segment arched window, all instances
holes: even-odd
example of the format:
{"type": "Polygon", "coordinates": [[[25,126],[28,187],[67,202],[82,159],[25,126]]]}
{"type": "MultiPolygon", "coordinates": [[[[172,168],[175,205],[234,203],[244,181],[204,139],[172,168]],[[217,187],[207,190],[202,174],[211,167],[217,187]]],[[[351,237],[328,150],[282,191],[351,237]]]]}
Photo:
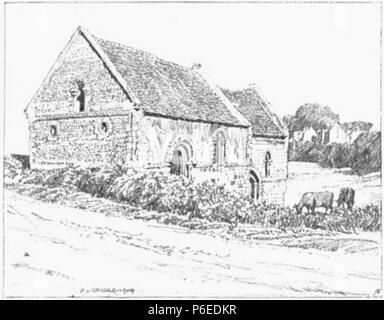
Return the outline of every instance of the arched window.
{"type": "Polygon", "coordinates": [[[221,132],[220,132],[216,134],[214,141],[214,163],[218,165],[222,165],[225,163],[226,151],[226,143],[224,134],[221,132]]]}
{"type": "Polygon", "coordinates": [[[266,177],[270,176],[271,159],[271,155],[270,152],[267,152],[265,155],[265,175],[266,177]]]}

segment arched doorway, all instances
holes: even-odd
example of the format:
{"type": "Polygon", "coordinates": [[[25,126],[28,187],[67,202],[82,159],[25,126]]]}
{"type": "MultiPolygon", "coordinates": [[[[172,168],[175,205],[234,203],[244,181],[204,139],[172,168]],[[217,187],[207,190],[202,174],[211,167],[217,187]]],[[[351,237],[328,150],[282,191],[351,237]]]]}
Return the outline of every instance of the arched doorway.
{"type": "Polygon", "coordinates": [[[187,177],[189,176],[189,168],[187,163],[188,161],[188,156],[186,150],[182,147],[177,147],[173,152],[173,154],[171,162],[171,172],[172,174],[183,175],[187,177]]]}
{"type": "Polygon", "coordinates": [[[249,183],[250,181],[250,195],[251,199],[258,200],[260,196],[260,181],[258,177],[254,171],[252,169],[250,172],[249,183]]]}

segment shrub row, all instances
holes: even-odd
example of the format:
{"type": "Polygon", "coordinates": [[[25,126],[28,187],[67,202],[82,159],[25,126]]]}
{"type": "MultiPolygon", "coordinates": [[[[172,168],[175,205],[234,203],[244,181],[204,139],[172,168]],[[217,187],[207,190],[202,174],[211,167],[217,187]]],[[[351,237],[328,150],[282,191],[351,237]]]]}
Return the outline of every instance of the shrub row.
{"type": "Polygon", "coordinates": [[[341,231],[358,229],[368,231],[374,231],[381,230],[381,208],[372,205],[350,211],[335,209],[333,213],[326,214],[318,212],[311,214],[305,212],[298,214],[291,208],[283,208],[275,205],[255,204],[247,197],[239,193],[228,190],[223,186],[211,181],[196,183],[181,176],[165,174],[159,171],[152,171],[124,170],[120,168],[83,168],[71,166],[63,169],[47,170],[23,170],[18,174],[10,174],[19,183],[39,185],[55,189],[59,193],[60,189],[85,192],[94,196],[114,200],[121,203],[126,203],[143,209],[161,212],[169,212],[194,218],[202,218],[212,221],[235,223],[251,223],[269,227],[286,228],[296,228],[305,227],[341,231]]]}

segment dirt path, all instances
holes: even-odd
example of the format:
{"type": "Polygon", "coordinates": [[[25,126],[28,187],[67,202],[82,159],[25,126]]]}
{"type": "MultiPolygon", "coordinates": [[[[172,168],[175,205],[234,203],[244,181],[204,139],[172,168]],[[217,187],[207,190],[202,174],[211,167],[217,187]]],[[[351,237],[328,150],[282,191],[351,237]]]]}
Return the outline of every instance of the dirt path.
{"type": "MultiPolygon", "coordinates": [[[[378,250],[364,251],[348,254],[339,251],[329,252],[312,249],[286,248],[269,241],[248,241],[228,240],[174,226],[167,226],[156,223],[112,217],[107,217],[103,214],[46,204],[6,190],[6,256],[5,293],[7,297],[22,296],[123,296],[127,297],[170,296],[199,297],[218,296],[222,297],[247,296],[252,297],[275,296],[328,296],[343,295],[370,296],[375,294],[380,287],[380,260],[377,254],[378,250]]],[[[376,240],[378,235],[370,234],[376,240]]]]}

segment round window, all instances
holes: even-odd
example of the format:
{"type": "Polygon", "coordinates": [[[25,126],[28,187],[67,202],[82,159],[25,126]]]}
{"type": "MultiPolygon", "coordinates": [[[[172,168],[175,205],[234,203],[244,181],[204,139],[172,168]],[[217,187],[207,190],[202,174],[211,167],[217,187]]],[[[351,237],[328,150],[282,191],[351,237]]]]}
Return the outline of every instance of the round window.
{"type": "Polygon", "coordinates": [[[50,134],[52,137],[56,137],[57,135],[57,127],[55,125],[51,125],[49,130],[50,134]]]}
{"type": "Polygon", "coordinates": [[[109,127],[108,129],[108,124],[105,122],[101,122],[100,127],[100,131],[105,134],[106,132],[107,134],[109,127]]]}

